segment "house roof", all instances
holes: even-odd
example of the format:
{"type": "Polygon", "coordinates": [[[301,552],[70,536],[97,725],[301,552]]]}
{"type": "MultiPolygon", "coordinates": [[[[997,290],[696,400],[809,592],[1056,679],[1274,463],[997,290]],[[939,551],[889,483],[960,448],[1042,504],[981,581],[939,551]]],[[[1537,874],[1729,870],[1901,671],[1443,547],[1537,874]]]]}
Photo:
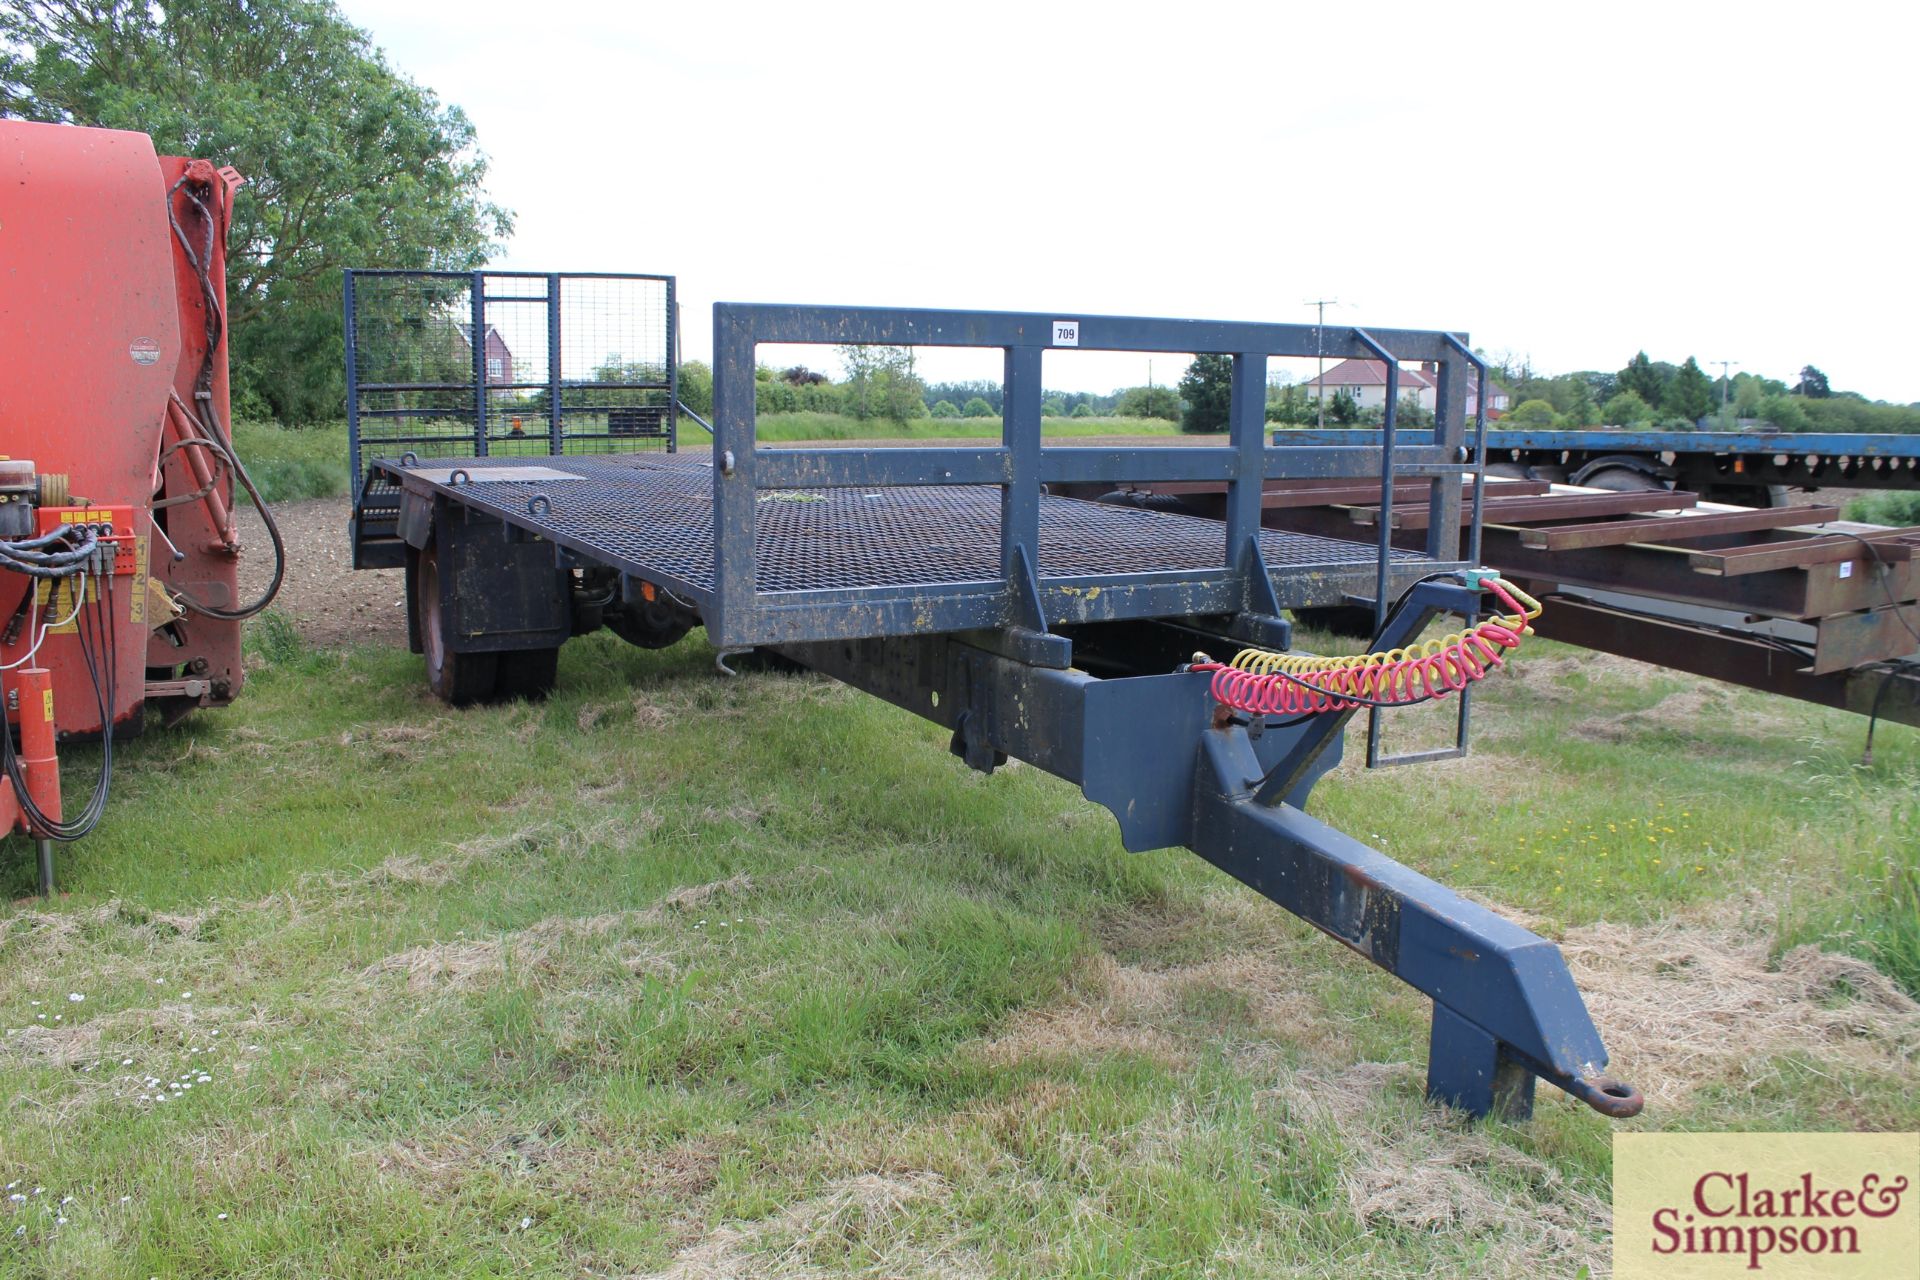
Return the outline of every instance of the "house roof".
{"type": "MultiPolygon", "coordinates": [[[[471,348],[472,344],[472,331],[473,327],[470,321],[456,322],[456,327],[462,340],[471,348]]],[[[489,342],[498,340],[504,348],[506,345],[504,337],[493,323],[489,323],[485,326],[484,337],[489,342]]]]}
{"type": "MultiPolygon", "coordinates": [[[[1323,376],[1307,379],[1304,384],[1308,389],[1368,386],[1380,386],[1386,383],[1386,366],[1383,362],[1346,359],[1327,370],[1323,376]]],[[[1404,368],[1399,369],[1400,385],[1403,392],[1437,388],[1437,377],[1423,370],[1404,368]]],[[[1478,378],[1477,370],[1468,365],[1467,374],[1469,395],[1477,390],[1478,378]]],[[[1507,389],[1494,381],[1491,388],[1496,395],[1506,393],[1507,389]]]]}
{"type": "MultiPolygon", "coordinates": [[[[1326,371],[1324,375],[1307,380],[1306,387],[1315,388],[1323,385],[1327,387],[1382,386],[1387,381],[1386,366],[1383,362],[1346,359],[1326,371]]],[[[1403,368],[1399,371],[1402,390],[1410,390],[1433,387],[1433,380],[1420,370],[1403,368]]]]}

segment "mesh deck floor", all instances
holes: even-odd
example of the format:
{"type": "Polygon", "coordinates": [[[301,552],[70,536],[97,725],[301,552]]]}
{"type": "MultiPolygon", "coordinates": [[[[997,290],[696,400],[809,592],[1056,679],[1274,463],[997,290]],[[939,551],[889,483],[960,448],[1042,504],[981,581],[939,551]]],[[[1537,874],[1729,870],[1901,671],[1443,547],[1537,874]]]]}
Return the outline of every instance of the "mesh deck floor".
{"type": "MultiPolygon", "coordinates": [[[[714,589],[712,470],[705,457],[683,454],[440,459],[410,463],[406,471],[435,483],[456,467],[474,478],[458,487],[458,500],[643,577],[664,576],[706,594],[714,589]],[[487,480],[490,469],[524,470],[534,463],[548,475],[487,480]],[[531,515],[528,501],[543,495],[551,506],[531,515]]],[[[988,581],[1000,579],[1000,491],[996,486],[955,485],[761,491],[756,519],[757,589],[763,593],[988,581]]],[[[1151,571],[1220,569],[1225,573],[1223,528],[1218,521],[1043,495],[1037,568],[1040,578],[1115,577],[1151,571]]],[[[1377,560],[1371,544],[1262,529],[1260,548],[1271,571],[1371,571],[1377,560]]],[[[1424,562],[1418,552],[1394,551],[1397,562],[1424,562]]]]}

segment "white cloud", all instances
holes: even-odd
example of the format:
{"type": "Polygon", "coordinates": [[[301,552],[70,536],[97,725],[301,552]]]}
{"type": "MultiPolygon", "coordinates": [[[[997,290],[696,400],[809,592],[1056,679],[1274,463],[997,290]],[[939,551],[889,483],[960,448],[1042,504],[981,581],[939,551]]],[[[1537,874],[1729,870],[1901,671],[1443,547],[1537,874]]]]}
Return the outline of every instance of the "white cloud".
{"type": "MultiPolygon", "coordinates": [[[[1913,110],[1906,66],[1920,22],[1906,6],[1386,5],[727,5],[341,0],[402,70],[468,111],[492,160],[491,192],[519,218],[503,267],[674,272],[680,278],[688,357],[707,354],[706,305],[718,298],[1304,321],[1309,297],[1345,299],[1329,322],[1470,330],[1480,346],[1524,354],[1546,371],[1618,367],[1642,345],[1657,359],[1740,360],[1742,368],[1788,379],[1812,361],[1839,386],[1898,401],[1920,399],[1909,315],[1920,288],[1913,232],[1913,110]]],[[[1126,357],[1084,366],[1092,383],[1144,380],[1146,362],[1126,357]]]]}

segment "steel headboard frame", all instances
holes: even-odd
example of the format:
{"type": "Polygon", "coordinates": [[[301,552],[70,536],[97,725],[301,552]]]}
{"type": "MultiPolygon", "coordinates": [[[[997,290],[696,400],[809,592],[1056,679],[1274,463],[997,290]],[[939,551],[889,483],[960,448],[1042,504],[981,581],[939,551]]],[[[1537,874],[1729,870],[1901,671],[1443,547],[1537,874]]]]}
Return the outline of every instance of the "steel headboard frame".
{"type": "MultiPolygon", "coordinates": [[[[822,631],[821,618],[797,619],[794,611],[836,610],[849,618],[843,634],[870,635],[985,628],[1047,629],[1050,605],[1072,597],[1074,621],[1124,616],[1278,612],[1271,569],[1262,558],[1258,536],[1264,483],[1269,478],[1365,477],[1383,473],[1428,482],[1431,506],[1426,571],[1458,565],[1461,475],[1469,473],[1463,364],[1473,359],[1457,335],[1408,329],[1324,334],[1312,326],[1079,315],[720,303],[714,307],[714,600],[706,625],[718,645],[766,643],[822,631]],[[1003,351],[1006,408],[999,446],[947,448],[812,449],[759,447],[755,435],[754,376],[758,344],[996,347],[1003,351]],[[768,491],[903,485],[988,485],[1001,487],[1000,577],[972,582],[808,593],[804,603],[757,590],[755,523],[768,491]],[[1129,447],[1047,447],[1041,439],[1042,357],[1047,349],[1228,354],[1233,361],[1229,443],[1223,446],[1129,447]],[[1153,570],[1095,581],[1043,576],[1039,556],[1040,505],[1047,484],[1141,481],[1224,481],[1228,492],[1219,570],[1153,570]],[[1266,445],[1264,412],[1267,359],[1314,355],[1318,349],[1333,357],[1430,361],[1440,369],[1444,389],[1434,431],[1426,443],[1389,450],[1372,445],[1304,450],[1266,445]],[[1110,606],[1087,607],[1088,592],[1117,596],[1110,606]]],[[[1381,549],[1375,596],[1385,595],[1390,580],[1389,549],[1381,549]]]]}

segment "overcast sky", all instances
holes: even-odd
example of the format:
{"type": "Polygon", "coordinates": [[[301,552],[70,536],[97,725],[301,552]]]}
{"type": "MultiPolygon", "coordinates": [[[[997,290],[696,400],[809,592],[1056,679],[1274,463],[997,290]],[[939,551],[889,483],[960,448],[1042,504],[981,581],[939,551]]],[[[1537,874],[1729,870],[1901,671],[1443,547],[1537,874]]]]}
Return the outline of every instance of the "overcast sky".
{"type": "MultiPolygon", "coordinates": [[[[490,191],[518,220],[500,267],[676,273],[680,281],[687,358],[708,356],[712,301],[784,301],[1308,322],[1307,299],[1339,298],[1328,323],[1466,330],[1487,352],[1523,355],[1544,372],[1618,367],[1642,346],[1656,359],[1722,361],[1788,381],[1813,362],[1840,388],[1901,402],[1920,400],[1914,64],[1920,5],[1431,5],[900,3],[880,5],[339,0],[401,70],[467,111],[491,160],[490,191]]],[[[1047,385],[1098,390],[1146,380],[1145,358],[1079,356],[1049,363],[1047,385]]],[[[994,358],[921,353],[928,377],[998,376],[994,358]]],[[[1161,356],[1155,382],[1179,376],[1161,356]]]]}

